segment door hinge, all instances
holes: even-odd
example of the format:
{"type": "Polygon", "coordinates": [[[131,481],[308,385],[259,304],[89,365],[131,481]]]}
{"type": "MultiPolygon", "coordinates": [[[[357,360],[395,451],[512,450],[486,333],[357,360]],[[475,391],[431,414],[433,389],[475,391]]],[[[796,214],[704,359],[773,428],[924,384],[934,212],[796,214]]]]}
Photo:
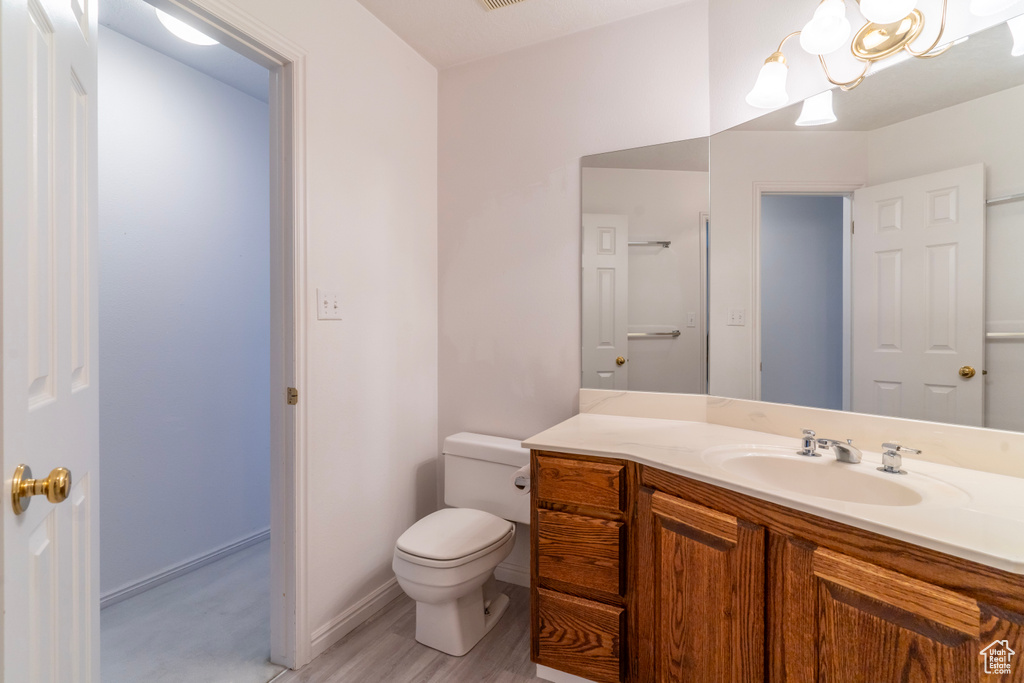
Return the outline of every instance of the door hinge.
{"type": "Polygon", "coordinates": [[[298,402],[298,392],[296,388],[292,387],[287,387],[287,405],[296,405],[298,402]]]}
{"type": "Polygon", "coordinates": [[[853,221],[851,221],[851,235],[855,234],[855,222],[853,221]]]}

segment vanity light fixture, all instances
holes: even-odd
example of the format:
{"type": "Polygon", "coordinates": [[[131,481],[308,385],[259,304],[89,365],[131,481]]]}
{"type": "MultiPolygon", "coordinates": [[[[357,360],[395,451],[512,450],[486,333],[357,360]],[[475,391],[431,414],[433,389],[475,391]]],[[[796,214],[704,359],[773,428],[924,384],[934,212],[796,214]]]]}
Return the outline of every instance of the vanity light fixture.
{"type": "Polygon", "coordinates": [[[814,126],[832,123],[837,120],[833,110],[833,91],[829,90],[808,98],[804,100],[802,111],[794,125],[800,126],[814,126]]]}
{"type": "Polygon", "coordinates": [[[168,14],[159,9],[154,8],[157,16],[159,20],[167,30],[179,38],[193,44],[203,46],[207,46],[219,44],[219,41],[213,39],[179,19],[168,14]]]}
{"type": "MultiPolygon", "coordinates": [[[[923,13],[915,7],[917,0],[858,0],[861,12],[867,21],[855,34],[850,45],[852,56],[864,64],[861,73],[851,80],[839,81],[832,76],[824,57],[843,45],[850,33],[844,0],[822,0],[811,19],[802,30],[791,33],[781,41],[778,48],[764,63],[754,88],[746,98],[749,105],[761,108],[777,108],[789,102],[785,87],[788,70],[787,63],[782,51],[787,41],[799,35],[802,48],[817,56],[828,81],[844,90],[852,89],[863,81],[871,65],[894,55],[908,55],[918,58],[931,58],[942,54],[952,47],[952,43],[938,48],[945,31],[949,0],[943,0],[938,34],[930,46],[918,52],[911,46],[923,32],[925,21],[923,13]]],[[[1013,3],[1021,0],[972,0],[972,8],[974,3],[1013,3]]]]}
{"type": "Polygon", "coordinates": [[[1024,15],[1020,15],[1007,21],[1007,24],[1011,32],[1013,39],[1013,46],[1011,50],[1011,55],[1016,57],[1024,55],[1024,15]]]}

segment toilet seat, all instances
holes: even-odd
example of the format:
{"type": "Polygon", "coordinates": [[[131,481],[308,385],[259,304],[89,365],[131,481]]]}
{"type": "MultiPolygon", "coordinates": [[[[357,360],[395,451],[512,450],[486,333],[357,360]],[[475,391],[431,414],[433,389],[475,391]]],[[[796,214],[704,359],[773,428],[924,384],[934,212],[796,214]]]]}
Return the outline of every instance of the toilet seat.
{"type": "Polygon", "coordinates": [[[460,566],[488,554],[508,541],[509,537],[514,535],[515,527],[513,523],[484,511],[462,508],[448,508],[437,511],[418,521],[397,539],[395,554],[409,562],[423,566],[442,568],[460,566]]]}

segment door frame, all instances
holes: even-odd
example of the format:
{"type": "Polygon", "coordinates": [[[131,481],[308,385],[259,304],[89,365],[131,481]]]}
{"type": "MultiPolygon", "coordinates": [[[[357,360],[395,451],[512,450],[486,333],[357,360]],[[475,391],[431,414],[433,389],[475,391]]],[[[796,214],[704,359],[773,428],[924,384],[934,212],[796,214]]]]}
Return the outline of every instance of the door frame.
{"type": "MultiPolygon", "coordinates": [[[[767,181],[753,183],[752,259],[751,306],[750,324],[752,329],[752,353],[751,392],[752,400],[761,401],[761,271],[760,264],[761,248],[762,196],[771,194],[848,196],[848,202],[844,202],[844,221],[852,227],[852,196],[854,191],[865,186],[863,182],[814,181],[767,181]]],[[[843,361],[844,373],[849,374],[849,345],[850,287],[848,267],[844,271],[844,356],[843,361]]],[[[848,380],[844,385],[844,409],[848,409],[850,388],[848,380]]],[[[851,235],[847,230],[844,236],[844,248],[848,246],[851,235]]]]}
{"type": "Polygon", "coordinates": [[[308,621],[307,535],[307,418],[303,390],[307,383],[307,292],[305,136],[306,122],[306,52],[284,36],[224,0],[147,0],[150,4],[193,24],[207,24],[204,30],[221,43],[271,71],[269,92],[271,288],[271,467],[270,471],[271,559],[271,662],[296,669],[311,661],[311,634],[308,621]],[[298,388],[300,400],[294,405],[287,404],[287,387],[298,388]]]}
{"type": "Polygon", "coordinates": [[[705,395],[709,393],[709,371],[710,365],[708,335],[709,326],[707,317],[709,310],[708,258],[709,211],[700,211],[698,217],[698,224],[700,261],[699,265],[700,283],[699,289],[700,297],[699,322],[698,327],[700,338],[700,356],[703,366],[701,374],[700,393],[705,395]]]}

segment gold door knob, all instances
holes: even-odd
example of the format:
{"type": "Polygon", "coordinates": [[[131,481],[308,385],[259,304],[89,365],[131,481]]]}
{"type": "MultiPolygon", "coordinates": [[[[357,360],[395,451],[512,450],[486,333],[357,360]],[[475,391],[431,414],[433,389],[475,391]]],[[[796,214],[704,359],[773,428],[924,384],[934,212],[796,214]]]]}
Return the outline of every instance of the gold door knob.
{"type": "Polygon", "coordinates": [[[969,366],[964,366],[959,369],[959,376],[966,379],[969,379],[975,376],[976,371],[973,367],[969,366]]]}
{"type": "Polygon", "coordinates": [[[44,495],[52,503],[59,503],[65,501],[71,489],[72,477],[68,469],[62,467],[54,468],[46,479],[33,479],[31,469],[26,465],[22,464],[16,468],[12,484],[12,503],[15,514],[19,515],[28,509],[32,495],[44,495]]]}
{"type": "Polygon", "coordinates": [[[624,365],[626,363],[626,359],[624,357],[620,356],[616,358],[616,363],[619,367],[620,366],[624,365]]]}

